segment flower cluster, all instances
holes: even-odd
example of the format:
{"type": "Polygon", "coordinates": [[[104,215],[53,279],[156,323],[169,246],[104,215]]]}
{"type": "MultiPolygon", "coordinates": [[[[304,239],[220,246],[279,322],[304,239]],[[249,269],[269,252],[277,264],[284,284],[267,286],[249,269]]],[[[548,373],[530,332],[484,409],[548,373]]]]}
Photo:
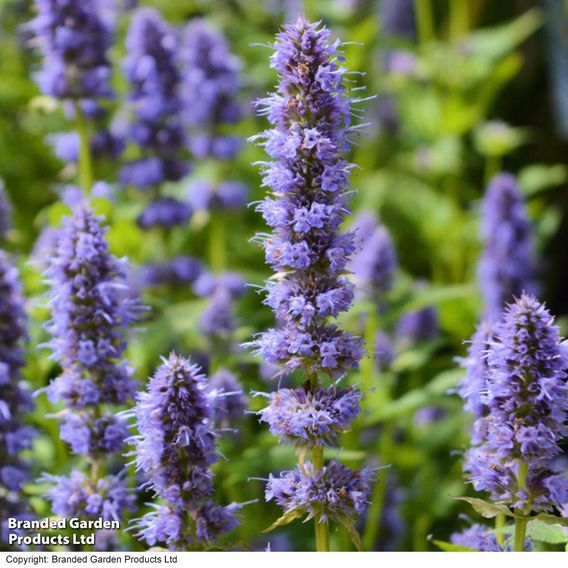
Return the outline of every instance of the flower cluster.
{"type": "Polygon", "coordinates": [[[479,419],[477,431],[484,433],[477,441],[477,445],[468,452],[465,468],[475,489],[488,491],[494,500],[506,502],[521,514],[555,510],[568,501],[568,479],[554,463],[563,440],[568,433],[566,422],[568,406],[568,387],[565,370],[568,366],[566,347],[549,312],[534,297],[523,294],[515,303],[511,304],[495,327],[492,341],[486,354],[487,366],[483,373],[485,385],[479,399],[488,407],[479,419]]]}
{"type": "Polygon", "coordinates": [[[199,329],[210,341],[214,350],[221,349],[226,353],[234,351],[232,334],[236,327],[233,307],[235,299],[243,295],[245,288],[245,283],[241,275],[236,272],[213,273],[205,270],[194,283],[193,290],[199,297],[207,297],[209,301],[199,320],[199,329]]]}
{"type": "Polygon", "coordinates": [[[396,332],[397,340],[404,344],[411,345],[424,341],[430,341],[434,339],[439,335],[438,318],[438,314],[436,308],[432,306],[429,306],[420,310],[407,313],[402,316],[398,322],[396,328],[396,332]]]}
{"type": "Polygon", "coordinates": [[[343,82],[345,74],[339,42],[331,43],[326,28],[300,17],[295,24],[286,25],[277,38],[271,65],[279,74],[278,90],[258,104],[274,127],[257,136],[272,160],[263,166],[263,184],[273,191],[256,207],[272,230],[271,235],[259,236],[267,261],[277,274],[265,285],[266,303],[273,309],[279,326],[262,334],[249,344],[268,364],[278,366],[284,374],[301,368],[309,379],[302,388],[281,389],[267,396],[271,403],[258,415],[282,441],[292,442],[304,450],[313,448],[313,462],[303,462],[294,470],[269,478],[266,488],[266,500],[274,499],[283,509],[285,521],[305,516],[319,524],[332,520],[353,528],[353,517],[366,508],[373,472],[369,468],[356,473],[335,461],[323,465],[322,446],[335,442],[339,433],[347,429],[360,410],[361,393],[354,389],[319,385],[319,374],[336,377],[357,366],[362,355],[362,341],[341,329],[330,320],[348,310],[353,300],[354,286],[345,278],[351,257],[357,248],[355,232],[341,233],[339,228],[347,214],[347,186],[351,165],[343,157],[352,128],[349,121],[352,101],[346,97],[343,82]]]}
{"type": "Polygon", "coordinates": [[[534,270],[531,227],[526,213],[522,195],[514,177],[509,174],[499,174],[492,179],[487,189],[482,206],[482,235],[484,243],[484,250],[479,266],[479,280],[485,303],[485,317],[489,320],[498,320],[506,304],[524,292],[535,293],[534,270]]]}
{"type": "Polygon", "coordinates": [[[335,460],[333,460],[319,470],[315,470],[311,462],[307,462],[293,470],[284,472],[278,478],[270,475],[266,489],[266,500],[273,500],[281,506],[286,514],[295,513],[298,517],[306,516],[306,520],[315,518],[317,522],[326,522],[331,519],[337,520],[351,517],[354,512],[360,514],[364,512],[369,504],[370,490],[373,474],[372,469],[366,468],[359,471],[353,471],[335,460]]]}
{"type": "MultiPolygon", "coordinates": [[[[47,327],[52,337],[49,343],[54,358],[61,366],[62,372],[46,389],[51,400],[64,402],[67,408],[59,414],[61,425],[61,438],[68,442],[73,452],[87,456],[95,471],[100,468],[93,466],[106,457],[121,453],[127,434],[126,423],[108,407],[124,404],[135,389],[130,370],[124,358],[127,328],[136,316],[137,303],[129,294],[126,278],[126,266],[110,254],[101,223],[86,204],[81,201],[75,204],[72,216],[66,219],[57,239],[57,250],[47,271],[51,287],[50,307],[53,316],[47,327]]],[[[48,492],[56,514],[65,510],[66,502],[75,515],[120,517],[122,510],[130,507],[130,500],[123,476],[89,477],[79,471],[73,471],[70,478],[51,478],[57,485],[48,492]]]]}
{"type": "Polygon", "coordinates": [[[192,257],[185,255],[181,255],[162,262],[149,263],[143,266],[140,272],[139,279],[142,286],[192,284],[197,280],[202,273],[203,267],[200,261],[192,257]]]}
{"type": "Polygon", "coordinates": [[[121,172],[121,179],[123,184],[145,189],[169,180],[174,181],[181,179],[188,171],[188,165],[182,157],[187,143],[180,116],[181,106],[179,87],[181,79],[176,60],[177,39],[175,34],[154,9],[142,8],[134,12],[126,41],[127,56],[124,61],[124,72],[130,86],[130,105],[132,116],[127,127],[126,137],[139,147],[142,155],[139,159],[124,166],[121,172]]]}
{"type": "Polygon", "coordinates": [[[37,74],[36,78],[40,88],[45,94],[62,99],[93,99],[112,96],[112,91],[110,85],[111,69],[107,54],[112,42],[112,31],[105,18],[101,16],[99,2],[86,2],[79,0],[35,0],[37,15],[29,24],[35,43],[43,55],[43,67],[37,74]]]}
{"type": "Polygon", "coordinates": [[[69,477],[44,475],[44,480],[50,482],[53,486],[48,490],[47,497],[51,500],[54,513],[64,518],[87,516],[93,518],[101,518],[108,521],[119,521],[126,510],[134,511],[135,497],[126,487],[125,480],[120,476],[110,475],[93,480],[81,471],[73,470],[69,477]]]}
{"type": "Polygon", "coordinates": [[[197,181],[189,184],[187,194],[187,199],[190,205],[196,210],[200,210],[213,212],[222,211],[234,211],[242,208],[245,204],[248,193],[248,189],[244,183],[232,181],[225,181],[215,184],[205,181],[197,181]]]}
{"type": "Polygon", "coordinates": [[[8,517],[20,518],[27,513],[21,497],[21,486],[28,481],[27,467],[20,455],[21,451],[30,447],[34,431],[22,421],[24,416],[33,409],[32,397],[21,380],[20,372],[23,365],[22,341],[25,337],[25,316],[20,284],[17,271],[6,254],[0,250],[0,485],[2,489],[0,493],[0,536],[4,537],[5,529],[4,523],[8,517]]]}
{"type": "Polygon", "coordinates": [[[304,387],[293,389],[281,389],[268,395],[270,404],[258,413],[261,421],[268,424],[271,432],[276,435],[282,440],[308,447],[324,442],[329,443],[336,443],[337,436],[348,428],[350,423],[356,418],[360,411],[360,402],[363,397],[361,392],[350,387],[342,388],[335,387],[329,388],[319,388],[315,391],[304,387]]]}
{"type": "Polygon", "coordinates": [[[168,504],[156,506],[154,511],[137,520],[136,524],[140,535],[151,546],[159,542],[165,542],[171,550],[185,550],[189,546],[201,543],[208,543],[236,526],[236,520],[233,514],[236,506],[220,507],[211,500],[212,482],[209,466],[216,461],[215,444],[215,434],[210,425],[213,415],[212,403],[205,376],[200,374],[199,367],[172,353],[150,380],[147,392],[140,393],[134,412],[136,418],[139,435],[134,438],[136,467],[147,477],[150,488],[168,504]]]}
{"type": "MultiPolygon", "coordinates": [[[[450,538],[451,543],[460,546],[472,549],[481,552],[511,552],[512,548],[510,542],[510,536],[503,545],[499,544],[495,535],[488,527],[477,524],[475,524],[459,533],[453,533],[450,538]]],[[[525,539],[525,551],[532,551],[532,544],[530,539],[525,539]]]]}
{"type": "Polygon", "coordinates": [[[183,71],[182,94],[184,105],[184,118],[187,124],[192,127],[191,148],[194,154],[200,158],[231,159],[238,153],[241,145],[241,138],[223,134],[222,129],[223,125],[234,124],[240,120],[241,112],[236,96],[239,87],[238,74],[240,63],[238,59],[230,53],[228,46],[222,35],[212,28],[203,19],[195,19],[187,24],[183,32],[180,51],[180,57],[183,71]]]}

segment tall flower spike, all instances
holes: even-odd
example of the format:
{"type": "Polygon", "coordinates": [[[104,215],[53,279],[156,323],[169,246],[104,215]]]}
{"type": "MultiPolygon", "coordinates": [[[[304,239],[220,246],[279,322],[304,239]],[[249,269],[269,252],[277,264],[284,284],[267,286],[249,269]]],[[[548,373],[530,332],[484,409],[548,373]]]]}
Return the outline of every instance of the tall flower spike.
{"type": "Polygon", "coordinates": [[[239,151],[242,142],[240,138],[223,134],[223,125],[238,123],[241,116],[241,110],[237,100],[237,94],[239,87],[238,73],[241,66],[239,60],[231,53],[223,36],[201,19],[195,19],[186,25],[181,42],[180,57],[183,71],[182,96],[184,103],[184,119],[192,129],[191,148],[195,155],[201,158],[231,159],[239,151]]]}
{"type": "Polygon", "coordinates": [[[339,377],[358,365],[362,352],[362,341],[341,329],[329,320],[350,309],[353,297],[353,287],[345,276],[350,258],[356,249],[354,232],[340,233],[339,228],[347,213],[347,190],[349,173],[352,167],[343,157],[351,130],[350,119],[352,101],[345,96],[343,81],[346,70],[341,64],[340,42],[329,42],[330,31],[318,24],[311,24],[301,16],[295,24],[286,25],[277,38],[271,65],[279,74],[278,91],[258,103],[261,111],[274,127],[257,136],[272,160],[263,166],[263,184],[271,188],[272,194],[256,207],[272,230],[271,235],[258,237],[265,251],[266,260],[277,274],[265,285],[266,301],[276,315],[278,326],[261,334],[249,344],[271,365],[280,365],[284,372],[303,370],[308,380],[302,388],[281,390],[269,396],[270,406],[259,415],[281,439],[293,442],[303,450],[312,449],[312,460],[277,478],[271,476],[266,487],[266,500],[274,499],[285,510],[279,524],[303,517],[316,520],[316,550],[329,550],[327,523],[332,520],[346,527],[355,542],[360,545],[353,523],[367,504],[372,470],[352,471],[335,461],[325,465],[322,446],[334,442],[338,433],[346,429],[358,413],[361,394],[351,388],[325,387],[319,384],[320,376],[339,377]]]}
{"type": "Polygon", "coordinates": [[[210,425],[213,415],[212,401],[209,394],[206,379],[197,366],[172,353],[150,380],[147,392],[139,394],[134,413],[136,418],[139,435],[133,438],[137,469],[143,472],[156,495],[167,502],[135,522],[140,536],[151,546],[157,543],[165,543],[172,550],[182,550],[209,543],[224,533],[234,529],[237,523],[233,513],[237,505],[218,506],[211,500],[212,490],[212,476],[208,467],[218,459],[215,452],[215,434],[210,425]]]}
{"type": "Polygon", "coordinates": [[[80,202],[75,207],[72,217],[67,219],[58,239],[57,253],[47,273],[51,284],[52,294],[50,303],[52,318],[47,327],[52,337],[50,344],[54,359],[61,364],[63,373],[49,385],[49,394],[53,400],[62,400],[70,407],[82,407],[104,403],[119,405],[124,403],[134,389],[129,367],[122,358],[126,343],[126,330],[135,317],[135,306],[127,293],[125,266],[111,255],[104,237],[105,231],[101,225],[101,219],[96,217],[85,203],[80,202]]]}
{"type": "Polygon", "coordinates": [[[181,77],[176,62],[177,38],[174,32],[162,19],[157,11],[147,8],[139,8],[133,15],[126,41],[127,55],[124,61],[124,71],[130,87],[129,104],[131,116],[126,129],[126,136],[142,150],[140,159],[125,165],[121,172],[121,183],[143,189],[158,185],[165,181],[178,181],[188,172],[188,165],[183,156],[187,144],[180,118],[181,104],[179,89],[181,77]]]}
{"type": "Polygon", "coordinates": [[[34,42],[39,48],[43,56],[43,67],[37,74],[36,78],[40,88],[45,94],[62,99],[93,99],[112,96],[112,91],[110,85],[111,69],[107,54],[112,42],[112,31],[101,14],[99,2],[87,2],[80,0],[35,0],[36,16],[28,25],[34,36],[34,42]]]}
{"type": "Polygon", "coordinates": [[[353,288],[343,275],[352,253],[356,250],[353,233],[340,234],[338,228],[348,212],[346,190],[351,165],[341,157],[347,145],[351,102],[344,96],[342,81],[345,69],[339,65],[338,43],[328,43],[329,30],[299,19],[296,25],[287,25],[279,35],[270,65],[278,71],[280,78],[279,91],[258,104],[274,127],[258,136],[273,161],[265,164],[262,182],[273,190],[273,197],[266,198],[257,208],[274,231],[269,237],[262,239],[267,261],[277,272],[278,278],[267,285],[267,304],[272,307],[281,323],[280,327],[263,333],[252,345],[268,362],[285,365],[287,371],[302,368],[311,374],[322,370],[331,375],[340,375],[357,365],[362,354],[361,341],[328,321],[348,309],[352,303],[353,288]]]}
{"type": "Polygon", "coordinates": [[[47,391],[51,401],[64,403],[66,407],[58,416],[61,422],[61,438],[67,442],[74,453],[86,455],[91,466],[91,476],[76,470],[68,477],[45,477],[56,484],[47,492],[55,513],[63,515],[97,517],[116,520],[134,504],[123,475],[102,475],[101,471],[106,459],[121,453],[127,434],[125,420],[114,413],[110,407],[124,404],[135,389],[130,370],[123,356],[126,345],[126,330],[136,315],[137,302],[130,296],[126,280],[126,266],[110,254],[101,223],[86,204],[80,201],[74,207],[72,217],[67,219],[58,234],[57,251],[47,272],[51,286],[51,302],[52,319],[46,327],[53,337],[49,344],[54,358],[61,366],[62,372],[48,387],[47,391]]]}
{"type": "Polygon", "coordinates": [[[523,294],[516,302],[510,305],[495,330],[494,339],[488,354],[488,367],[485,393],[481,400],[488,406],[487,416],[478,419],[485,434],[480,444],[468,452],[466,463],[466,469],[475,488],[488,491],[495,501],[506,502],[520,514],[557,510],[568,501],[568,480],[553,462],[561,450],[560,446],[568,433],[566,422],[568,407],[568,387],[565,370],[568,366],[568,359],[565,343],[546,308],[533,297],[523,294]]]}
{"type": "Polygon", "coordinates": [[[7,523],[8,518],[23,518],[29,514],[23,500],[21,490],[24,483],[28,481],[28,472],[19,452],[30,447],[34,431],[22,422],[24,415],[33,409],[32,398],[21,379],[20,372],[24,364],[21,344],[25,336],[25,316],[20,284],[17,271],[12,265],[6,253],[0,250],[0,488],[0,542],[7,543],[8,528],[7,523]]]}
{"type": "Polygon", "coordinates": [[[482,233],[484,248],[479,267],[479,280],[484,299],[485,318],[489,320],[498,320],[506,304],[522,293],[535,293],[536,289],[531,228],[526,213],[522,195],[513,176],[503,172],[492,179],[487,189],[482,205],[482,233]]]}

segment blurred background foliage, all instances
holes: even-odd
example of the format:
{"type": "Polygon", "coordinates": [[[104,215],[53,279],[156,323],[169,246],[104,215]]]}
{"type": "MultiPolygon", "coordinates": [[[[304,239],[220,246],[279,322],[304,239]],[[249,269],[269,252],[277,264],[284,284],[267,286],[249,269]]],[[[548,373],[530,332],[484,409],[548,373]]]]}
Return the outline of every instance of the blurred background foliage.
{"type": "MultiPolygon", "coordinates": [[[[399,22],[388,11],[387,0],[306,0],[303,7],[309,19],[322,19],[344,43],[348,68],[366,73],[353,79],[367,90],[365,125],[352,150],[354,211],[374,211],[392,234],[400,264],[396,284],[380,317],[379,328],[392,334],[402,316],[426,308],[435,308],[439,330],[426,340],[396,340],[396,356],[389,371],[379,373],[367,362],[347,380],[370,387],[362,418],[342,442],[341,458],[351,466],[380,461],[391,465],[376,496],[384,503],[377,541],[367,536],[368,547],[414,550],[432,549],[428,536],[443,540],[465,524],[458,516],[469,511],[451,498],[468,492],[461,471],[460,453],[468,444],[468,420],[457,397],[449,394],[461,375],[456,363],[480,316],[481,300],[475,274],[480,251],[479,204],[488,179],[500,170],[517,174],[534,227],[542,297],[564,324],[568,313],[568,170],[566,165],[568,96],[567,14],[563,1],[533,2],[526,0],[421,0],[398,3],[405,17],[399,22]]],[[[54,157],[47,140],[48,134],[72,128],[60,106],[40,95],[31,77],[38,63],[20,26],[33,16],[30,0],[0,0],[0,173],[16,213],[7,248],[18,255],[28,297],[31,322],[27,378],[36,390],[42,388],[57,371],[40,346],[46,339],[42,326],[48,315],[41,267],[50,251],[34,245],[45,226],[57,226],[68,210],[59,199],[61,188],[74,180],[75,170],[54,157]]],[[[280,25],[300,11],[300,2],[280,0],[155,0],[141,3],[154,6],[175,26],[201,15],[225,34],[242,63],[241,99],[246,113],[236,132],[246,138],[267,127],[264,120],[255,116],[251,102],[273,88],[276,77],[268,65],[269,50],[261,45],[271,43],[280,25]]],[[[261,477],[294,464],[293,450],[278,443],[250,414],[240,424],[240,434],[223,438],[220,448],[227,458],[216,466],[220,500],[257,501],[243,508],[241,526],[225,545],[261,550],[270,539],[273,549],[310,549],[312,532],[298,523],[270,535],[261,533],[278,515],[277,507],[263,502],[261,477]]],[[[205,302],[182,287],[153,290],[144,294],[152,313],[133,336],[128,352],[137,377],[142,383],[171,348],[186,353],[206,353],[208,346],[197,325],[205,302]]],[[[97,209],[108,217],[112,251],[138,264],[160,257],[163,240],[141,231],[134,221],[141,208],[138,195],[118,190],[112,200],[97,199],[97,209]]],[[[264,228],[260,216],[252,208],[225,216],[229,237],[225,240],[227,264],[257,286],[269,275],[260,251],[249,239],[264,228]]],[[[35,474],[63,472],[71,461],[45,396],[39,396],[33,420],[42,434],[34,446],[32,458],[35,474]]],[[[207,258],[210,224],[205,212],[168,236],[169,250],[207,258]]],[[[272,316],[252,287],[237,305],[237,341],[245,341],[255,332],[272,324],[272,316]]],[[[251,164],[265,158],[261,149],[248,143],[236,162],[229,164],[232,177],[248,184],[251,202],[263,198],[257,167],[251,164]]],[[[239,351],[228,364],[237,371],[246,392],[273,388],[260,377],[258,363],[249,353],[239,351]]],[[[113,54],[118,109],[126,88],[120,67],[129,15],[128,9],[121,18],[113,54]]],[[[360,320],[369,307],[360,301],[345,318],[344,325],[362,333],[360,320]]],[[[39,484],[29,488],[38,514],[50,514],[39,484]]],[[[196,161],[190,180],[207,176],[210,165],[196,161]]],[[[115,183],[116,165],[105,164],[98,176],[115,183]]],[[[332,534],[335,549],[351,547],[341,532],[332,534]]],[[[187,180],[167,188],[172,194],[183,195],[187,180]]],[[[141,548],[131,536],[123,536],[125,548],[141,548]]],[[[252,411],[262,407],[262,399],[250,398],[252,411]]]]}

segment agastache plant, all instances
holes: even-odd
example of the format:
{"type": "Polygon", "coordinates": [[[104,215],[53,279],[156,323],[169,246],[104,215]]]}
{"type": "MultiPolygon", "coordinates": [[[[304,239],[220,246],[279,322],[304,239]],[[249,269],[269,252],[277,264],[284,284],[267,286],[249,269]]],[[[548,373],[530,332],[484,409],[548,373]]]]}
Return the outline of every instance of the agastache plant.
{"type": "Polygon", "coordinates": [[[137,469],[145,475],[149,486],[164,503],[155,505],[154,510],[134,522],[139,536],[151,546],[164,542],[170,550],[201,549],[215,542],[219,537],[235,528],[238,523],[235,513],[239,505],[220,506],[212,500],[213,486],[210,466],[217,461],[215,432],[212,428],[214,395],[209,392],[207,379],[196,365],[187,360],[172,353],[158,369],[150,380],[147,391],[139,394],[134,413],[139,434],[133,438],[135,449],[134,453],[137,469]]]}
{"type": "Polygon", "coordinates": [[[507,303],[519,296],[522,292],[535,293],[536,289],[531,226],[528,219],[522,195],[515,179],[511,174],[502,173],[494,177],[489,184],[482,205],[482,234],[484,247],[479,266],[479,278],[484,300],[484,317],[489,320],[498,320],[507,303]]]}
{"type": "Polygon", "coordinates": [[[33,429],[25,424],[23,417],[34,409],[32,398],[21,378],[21,371],[24,365],[22,343],[26,335],[25,325],[26,319],[18,272],[5,252],[0,249],[0,543],[8,543],[8,518],[25,518],[30,515],[22,491],[22,486],[29,481],[27,466],[21,456],[21,451],[30,447],[34,433],[33,429]]]}
{"type": "Polygon", "coordinates": [[[568,479],[555,463],[567,434],[568,388],[565,370],[568,366],[566,346],[548,310],[533,296],[522,294],[518,300],[508,306],[500,321],[495,325],[487,354],[487,364],[479,363],[475,372],[482,374],[475,380],[482,390],[474,394],[486,408],[478,417],[474,431],[474,446],[467,454],[464,468],[476,490],[488,491],[494,502],[506,504],[516,514],[514,549],[524,551],[527,520],[532,513],[557,513],[568,500],[568,479]]]}
{"type": "MultiPolygon", "coordinates": [[[[187,152],[188,141],[181,116],[183,104],[180,96],[181,76],[177,59],[178,39],[174,30],[165,22],[157,11],[149,8],[139,8],[133,14],[126,40],[127,54],[123,63],[124,72],[130,89],[122,126],[126,140],[138,149],[138,157],[123,165],[120,175],[122,185],[146,192],[150,198],[136,221],[142,230],[160,230],[164,240],[172,228],[186,226],[194,211],[186,201],[163,194],[163,183],[180,181],[189,171],[187,152]]],[[[178,259],[163,258],[159,263],[146,268],[146,282],[159,281],[164,282],[177,276],[177,270],[172,266],[178,259]],[[168,272],[168,279],[163,276],[164,272],[168,272]]],[[[184,282],[183,278],[175,283],[184,282]]]]}
{"type": "Polygon", "coordinates": [[[69,444],[73,453],[84,456],[90,467],[89,473],[76,470],[68,477],[47,477],[56,484],[48,493],[54,512],[61,516],[101,517],[118,521],[133,504],[134,498],[126,488],[123,474],[106,475],[105,468],[120,460],[127,435],[126,421],[117,414],[117,408],[127,402],[136,387],[124,357],[127,329],[135,317],[138,306],[128,293],[125,264],[110,254],[101,221],[83,201],[74,206],[72,217],[66,219],[58,238],[57,251],[47,272],[51,289],[50,309],[53,317],[46,327],[53,338],[49,343],[54,358],[61,366],[61,374],[46,388],[51,402],[62,402],[66,408],[57,414],[61,424],[61,438],[69,444]]]}
{"type": "Polygon", "coordinates": [[[1,179],[0,182],[0,242],[5,240],[10,229],[12,225],[12,207],[5,188],[4,183],[1,179]]]}
{"type": "Polygon", "coordinates": [[[279,438],[296,442],[299,464],[295,469],[269,478],[266,488],[266,498],[279,504],[285,513],[274,525],[284,524],[298,518],[315,519],[317,551],[329,550],[328,524],[332,521],[344,526],[359,547],[359,538],[354,527],[355,518],[367,508],[373,473],[368,469],[354,471],[333,460],[325,464],[323,450],[358,413],[361,396],[350,387],[339,388],[335,380],[357,366],[362,355],[362,341],[329,321],[349,308],[353,298],[353,287],[345,275],[349,260],[356,248],[354,233],[340,233],[339,227],[347,213],[347,186],[351,165],[343,157],[352,128],[350,121],[353,100],[347,98],[343,84],[345,73],[339,43],[329,41],[330,32],[319,24],[313,24],[300,17],[295,24],[286,25],[277,38],[270,64],[279,74],[278,91],[259,102],[259,108],[274,127],[257,136],[272,160],[263,165],[263,184],[271,188],[271,195],[257,206],[273,233],[257,237],[264,248],[267,262],[276,273],[266,284],[266,302],[275,312],[278,326],[259,335],[250,345],[268,363],[281,366],[284,372],[301,371],[307,380],[301,387],[272,394],[270,407],[261,412],[261,417],[279,438]]]}
{"type": "MultiPolygon", "coordinates": [[[[242,138],[230,134],[230,128],[241,119],[242,111],[238,100],[240,60],[231,53],[224,36],[201,18],[188,22],[183,31],[180,50],[183,79],[181,89],[184,104],[183,117],[191,133],[190,146],[193,153],[199,160],[206,160],[212,173],[208,178],[195,180],[188,185],[187,199],[196,210],[207,212],[209,235],[209,272],[204,272],[193,287],[197,295],[208,298],[208,303],[200,317],[199,329],[209,341],[210,369],[214,377],[227,379],[231,375],[231,383],[238,380],[228,369],[221,367],[236,350],[234,334],[237,324],[234,315],[234,303],[245,291],[243,279],[237,273],[227,271],[227,254],[228,244],[225,228],[230,214],[244,209],[249,188],[243,183],[227,179],[229,161],[235,158],[242,145],[242,138]]],[[[227,403],[236,404],[235,411],[247,402],[241,395],[226,398],[227,403]]],[[[232,412],[232,418],[237,419],[237,412],[232,412]]],[[[237,383],[232,390],[241,390],[237,383]]]]}
{"type": "Polygon", "coordinates": [[[97,101],[114,96],[110,83],[112,72],[108,54],[113,38],[113,30],[107,18],[103,17],[100,3],[95,1],[89,2],[78,0],[35,0],[36,16],[28,25],[33,35],[33,42],[39,49],[43,57],[43,67],[36,75],[37,83],[44,94],[71,103],[79,141],[72,132],[63,142],[63,147],[58,149],[68,158],[72,153],[78,154],[80,184],[85,195],[90,192],[93,181],[91,149],[95,140],[91,140],[89,122],[102,111],[97,101]]]}

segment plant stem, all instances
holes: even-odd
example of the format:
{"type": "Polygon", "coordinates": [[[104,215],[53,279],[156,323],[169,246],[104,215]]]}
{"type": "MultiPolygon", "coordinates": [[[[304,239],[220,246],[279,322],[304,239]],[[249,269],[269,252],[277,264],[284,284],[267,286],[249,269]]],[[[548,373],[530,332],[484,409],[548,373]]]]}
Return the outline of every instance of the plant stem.
{"type": "MultiPolygon", "coordinates": [[[[330,550],[329,541],[329,530],[327,522],[320,522],[317,518],[314,519],[315,529],[316,551],[321,552],[327,552],[330,550]]],[[[315,445],[312,450],[312,462],[315,472],[320,471],[324,466],[324,455],[323,446],[315,445]]],[[[313,391],[318,388],[318,378],[317,373],[307,372],[310,389],[313,391]]]]}
{"type": "Polygon", "coordinates": [[[457,42],[461,38],[467,33],[469,23],[468,0],[450,0],[450,26],[449,24],[450,37],[453,42],[457,42]]]}
{"type": "Polygon", "coordinates": [[[225,224],[225,220],[220,213],[216,212],[211,214],[210,225],[209,248],[209,260],[210,266],[213,272],[219,273],[226,269],[226,245],[225,224]]]}
{"type": "Polygon", "coordinates": [[[515,521],[514,546],[514,552],[525,552],[525,546],[526,530],[528,519],[526,518],[516,518],[515,521]]]}
{"type": "MultiPolygon", "coordinates": [[[[327,522],[319,522],[315,518],[315,528],[316,550],[319,552],[329,552],[330,548],[329,543],[329,531],[327,522]]],[[[312,451],[312,462],[315,470],[317,471],[322,469],[324,465],[323,446],[315,446],[312,451]]]]}
{"type": "MultiPolygon", "coordinates": [[[[381,519],[385,501],[388,469],[384,468],[379,470],[377,480],[374,486],[371,500],[371,504],[368,510],[366,525],[363,535],[363,548],[368,551],[372,551],[381,527],[381,519]]],[[[379,455],[381,460],[381,464],[389,463],[392,447],[393,433],[393,427],[392,423],[385,423],[381,435],[381,442],[379,448],[379,455]]]]}
{"type": "Polygon", "coordinates": [[[485,183],[488,184],[491,180],[501,169],[501,158],[498,156],[488,156],[486,160],[485,169],[485,183]]]}
{"type": "Polygon", "coordinates": [[[504,528],[506,523],[506,518],[504,514],[498,514],[495,519],[496,539],[499,545],[503,545],[505,542],[505,534],[499,530],[504,528]]]}
{"type": "Polygon", "coordinates": [[[90,145],[89,127],[87,119],[79,103],[75,103],[76,126],[79,138],[79,180],[80,186],[85,196],[90,195],[93,183],[93,169],[90,145]]]}
{"type": "MultiPolygon", "coordinates": [[[[514,544],[514,552],[524,552],[525,548],[526,529],[528,520],[528,518],[516,518],[515,521],[514,544]]],[[[518,487],[519,491],[526,490],[526,485],[528,470],[528,464],[524,462],[519,462],[518,471],[518,487]]],[[[526,514],[530,513],[531,505],[529,500],[522,512],[526,514]]]]}
{"type": "Polygon", "coordinates": [[[431,0],[414,0],[414,4],[417,22],[419,41],[421,46],[434,40],[434,27],[431,0]]]}

